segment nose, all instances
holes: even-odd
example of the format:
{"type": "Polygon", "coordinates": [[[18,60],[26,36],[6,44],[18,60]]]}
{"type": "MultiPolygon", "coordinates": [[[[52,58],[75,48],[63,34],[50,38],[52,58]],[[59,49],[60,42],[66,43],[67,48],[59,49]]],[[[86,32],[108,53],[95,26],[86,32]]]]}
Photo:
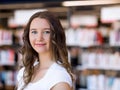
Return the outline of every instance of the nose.
{"type": "Polygon", "coordinates": [[[38,41],[42,41],[43,40],[43,36],[42,33],[38,33],[37,38],[36,36],[37,40],[38,41]]]}

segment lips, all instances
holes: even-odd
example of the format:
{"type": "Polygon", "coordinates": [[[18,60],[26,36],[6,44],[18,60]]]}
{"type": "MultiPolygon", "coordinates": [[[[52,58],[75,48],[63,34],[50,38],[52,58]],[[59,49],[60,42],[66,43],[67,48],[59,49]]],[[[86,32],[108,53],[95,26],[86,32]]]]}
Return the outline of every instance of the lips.
{"type": "Polygon", "coordinates": [[[35,44],[35,46],[43,46],[47,44],[45,44],[35,44]]]}

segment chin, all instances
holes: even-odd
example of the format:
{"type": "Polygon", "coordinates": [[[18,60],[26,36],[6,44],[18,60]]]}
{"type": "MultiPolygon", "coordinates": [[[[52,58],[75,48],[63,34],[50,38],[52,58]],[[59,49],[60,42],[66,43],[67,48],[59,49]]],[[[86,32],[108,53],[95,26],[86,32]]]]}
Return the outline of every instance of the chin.
{"type": "Polygon", "coordinates": [[[49,51],[47,50],[36,50],[36,52],[40,54],[47,53],[49,51]]]}

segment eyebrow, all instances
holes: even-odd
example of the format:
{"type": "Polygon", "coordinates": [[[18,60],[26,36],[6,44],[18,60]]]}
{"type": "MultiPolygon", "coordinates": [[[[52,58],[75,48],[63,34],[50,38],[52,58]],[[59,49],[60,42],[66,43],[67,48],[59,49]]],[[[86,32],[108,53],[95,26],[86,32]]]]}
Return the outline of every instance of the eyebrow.
{"type": "MultiPolygon", "coordinates": [[[[32,28],[29,30],[38,30],[36,28],[32,28]]],[[[50,28],[43,28],[43,30],[49,29],[50,31],[50,28]]]]}
{"type": "Polygon", "coordinates": [[[50,31],[50,28],[44,28],[43,30],[49,29],[50,31]]]}
{"type": "Polygon", "coordinates": [[[37,30],[35,28],[31,28],[33,29],[29,29],[32,30],[37,30]]]}

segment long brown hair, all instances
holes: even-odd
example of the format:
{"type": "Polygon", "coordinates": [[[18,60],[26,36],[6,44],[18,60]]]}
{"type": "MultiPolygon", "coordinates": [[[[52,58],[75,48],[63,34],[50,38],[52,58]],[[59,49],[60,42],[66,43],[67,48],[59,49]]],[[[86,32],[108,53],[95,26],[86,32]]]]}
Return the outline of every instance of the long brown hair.
{"type": "Polygon", "coordinates": [[[68,61],[68,54],[67,50],[66,43],[65,33],[63,27],[62,27],[60,22],[58,18],[56,17],[54,13],[46,11],[42,12],[38,12],[33,15],[32,15],[27,24],[24,30],[23,37],[23,42],[24,44],[21,50],[22,56],[23,54],[22,61],[23,59],[23,64],[25,68],[23,76],[23,78],[25,85],[23,86],[23,90],[26,87],[31,80],[34,70],[34,66],[33,65],[36,59],[38,59],[38,54],[32,47],[29,40],[29,35],[30,25],[33,19],[36,18],[43,18],[47,20],[50,26],[51,32],[50,39],[51,37],[50,42],[51,54],[55,61],[57,63],[59,64],[65,68],[70,75],[72,79],[73,79],[71,68],[71,66],[69,62],[68,61]],[[60,63],[57,62],[62,62],[60,63]]]}

